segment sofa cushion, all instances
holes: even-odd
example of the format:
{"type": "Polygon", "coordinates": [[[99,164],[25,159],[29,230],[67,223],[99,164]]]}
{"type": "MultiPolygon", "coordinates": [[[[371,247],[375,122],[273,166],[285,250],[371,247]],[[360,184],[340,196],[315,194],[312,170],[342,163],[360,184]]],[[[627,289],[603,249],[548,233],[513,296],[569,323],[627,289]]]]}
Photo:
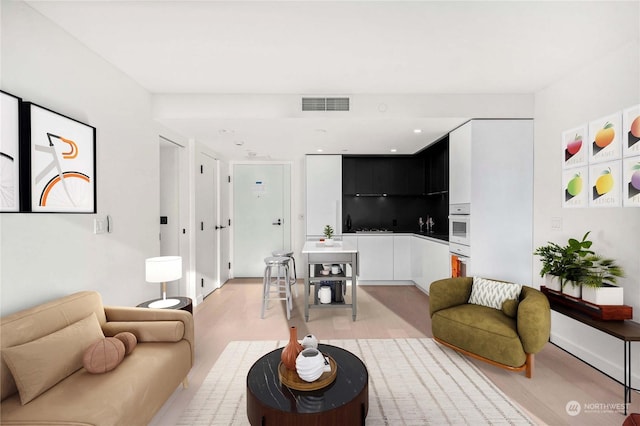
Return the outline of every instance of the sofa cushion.
{"type": "Polygon", "coordinates": [[[125,350],[125,355],[129,355],[135,348],[137,344],[137,338],[133,333],[129,332],[119,332],[114,337],[120,340],[124,344],[125,350]]]}
{"type": "Polygon", "coordinates": [[[523,285],[517,284],[490,280],[478,277],[473,277],[473,283],[468,303],[485,306],[500,310],[504,301],[510,299],[518,299],[523,285]]]}
{"type": "Polygon", "coordinates": [[[24,405],[76,371],[83,366],[82,358],[86,349],[97,340],[105,338],[95,313],[93,313],[87,317],[53,333],[27,343],[2,349],[3,357],[15,380],[19,392],[21,403],[24,405]]]}
{"type": "Polygon", "coordinates": [[[2,408],[0,424],[25,425],[98,425],[102,426],[147,425],[153,417],[184,379],[190,370],[190,344],[186,341],[175,343],[139,343],[133,353],[125,358],[117,368],[106,374],[91,374],[82,368],[28,404],[22,407],[17,394],[2,401],[2,408]]]}
{"type": "Polygon", "coordinates": [[[433,336],[464,350],[484,357],[493,361],[515,367],[520,367],[526,362],[526,355],[516,329],[516,321],[499,310],[479,305],[467,304],[438,311],[432,317],[432,330],[433,336]]]}
{"type": "Polygon", "coordinates": [[[109,337],[98,340],[93,344],[84,352],[83,361],[83,366],[89,373],[96,374],[104,373],[114,369],[123,361],[125,354],[125,347],[122,341],[114,337],[109,337]]]}

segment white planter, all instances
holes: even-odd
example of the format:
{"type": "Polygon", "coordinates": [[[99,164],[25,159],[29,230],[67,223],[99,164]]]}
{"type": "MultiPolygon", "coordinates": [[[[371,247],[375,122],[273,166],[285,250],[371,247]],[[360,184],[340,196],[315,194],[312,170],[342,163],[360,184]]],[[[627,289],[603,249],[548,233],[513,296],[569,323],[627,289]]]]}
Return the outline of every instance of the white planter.
{"type": "Polygon", "coordinates": [[[554,290],[560,292],[561,290],[561,286],[559,277],[553,275],[547,274],[545,276],[545,287],[551,290],[554,290]]]}
{"type": "Polygon", "coordinates": [[[598,305],[624,305],[624,295],[622,287],[612,286],[608,286],[596,288],[592,287],[582,286],[582,298],[584,301],[598,305]]]}
{"type": "Polygon", "coordinates": [[[576,298],[581,298],[582,296],[582,286],[578,284],[579,285],[574,285],[570,282],[566,282],[562,290],[562,293],[568,296],[576,298]]]}

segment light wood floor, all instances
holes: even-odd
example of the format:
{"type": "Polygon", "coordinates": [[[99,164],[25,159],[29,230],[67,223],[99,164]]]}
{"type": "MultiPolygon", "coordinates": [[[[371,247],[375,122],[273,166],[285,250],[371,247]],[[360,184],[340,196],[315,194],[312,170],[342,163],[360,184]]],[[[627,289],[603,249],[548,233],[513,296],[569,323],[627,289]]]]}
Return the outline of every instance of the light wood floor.
{"type": "MultiPolygon", "coordinates": [[[[321,339],[431,337],[431,326],[428,311],[428,296],[414,286],[358,286],[358,314],[356,322],[352,321],[350,309],[311,310],[309,322],[304,321],[302,283],[298,284],[299,296],[295,299],[291,320],[287,322],[283,302],[273,302],[264,319],[260,319],[262,285],[258,279],[236,279],[228,282],[213,293],[195,309],[196,360],[189,377],[189,389],[179,388],[156,415],[150,425],[173,425],[198,389],[227,343],[233,340],[287,340],[290,326],[297,326],[299,337],[311,333],[321,339]]],[[[478,361],[473,361],[499,388],[531,414],[540,424],[557,425],[621,425],[626,417],[621,413],[607,413],[597,407],[623,402],[623,386],[552,344],[548,344],[536,357],[534,377],[528,380],[523,374],[511,373],[478,361]],[[592,412],[570,417],[564,407],[572,400],[591,405],[592,412]]],[[[640,397],[634,391],[629,412],[640,412],[640,397]]]]}

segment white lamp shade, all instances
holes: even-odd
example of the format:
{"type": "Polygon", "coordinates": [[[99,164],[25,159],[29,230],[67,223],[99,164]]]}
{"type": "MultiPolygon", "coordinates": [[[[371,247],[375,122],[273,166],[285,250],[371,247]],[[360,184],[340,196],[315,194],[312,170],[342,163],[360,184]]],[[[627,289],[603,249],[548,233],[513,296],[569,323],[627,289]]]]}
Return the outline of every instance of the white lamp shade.
{"type": "Polygon", "coordinates": [[[168,282],[182,278],[182,258],[179,256],[162,256],[160,257],[149,258],[145,260],[146,281],[152,283],[168,282]]]}

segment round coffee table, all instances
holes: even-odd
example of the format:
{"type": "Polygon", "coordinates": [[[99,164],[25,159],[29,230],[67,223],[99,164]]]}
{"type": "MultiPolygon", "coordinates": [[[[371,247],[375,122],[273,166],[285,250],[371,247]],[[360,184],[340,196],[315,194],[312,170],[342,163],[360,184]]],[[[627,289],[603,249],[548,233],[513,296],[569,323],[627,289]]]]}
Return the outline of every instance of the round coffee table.
{"type": "Polygon", "coordinates": [[[331,356],[336,362],[338,368],[335,382],[322,389],[311,391],[299,391],[290,389],[280,383],[278,372],[282,348],[277,349],[264,355],[253,364],[247,376],[247,415],[251,425],[297,425],[302,424],[306,426],[321,425],[364,425],[368,409],[368,372],[363,362],[355,355],[341,348],[330,345],[321,344],[317,347],[322,352],[331,356]]]}

